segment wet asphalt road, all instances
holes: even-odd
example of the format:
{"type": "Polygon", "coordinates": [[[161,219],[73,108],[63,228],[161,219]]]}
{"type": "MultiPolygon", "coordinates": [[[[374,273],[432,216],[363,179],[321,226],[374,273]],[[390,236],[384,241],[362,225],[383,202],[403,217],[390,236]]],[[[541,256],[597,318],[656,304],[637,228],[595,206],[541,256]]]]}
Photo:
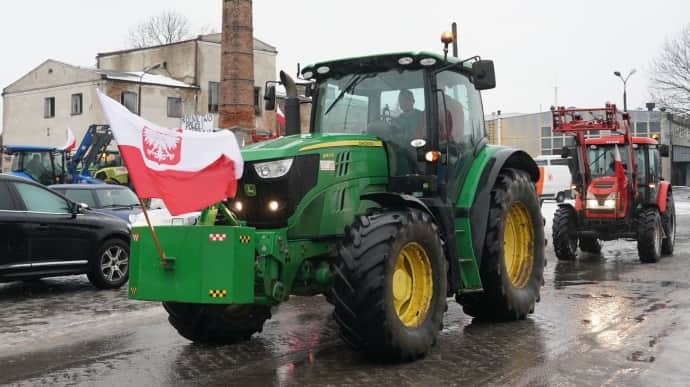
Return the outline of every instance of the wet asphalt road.
{"type": "MultiPolygon", "coordinates": [[[[117,291],[94,291],[84,276],[41,280],[36,282],[0,284],[0,385],[79,385],[136,386],[177,385],[368,385],[393,386],[498,385],[535,386],[543,385],[690,386],[690,190],[676,190],[678,229],[675,255],[654,264],[640,264],[633,242],[606,242],[603,256],[580,256],[576,262],[557,263],[550,244],[541,303],[527,320],[512,323],[488,324],[475,322],[451,299],[438,344],[426,358],[409,364],[380,364],[352,351],[338,338],[336,324],[330,316],[331,308],[322,297],[308,298],[295,297],[274,311],[263,332],[244,344],[215,347],[194,345],[178,335],[167,323],[167,315],[159,304],[127,300],[125,288],[117,291]]],[[[556,204],[546,202],[543,207],[550,239],[550,219],[556,204]]]]}

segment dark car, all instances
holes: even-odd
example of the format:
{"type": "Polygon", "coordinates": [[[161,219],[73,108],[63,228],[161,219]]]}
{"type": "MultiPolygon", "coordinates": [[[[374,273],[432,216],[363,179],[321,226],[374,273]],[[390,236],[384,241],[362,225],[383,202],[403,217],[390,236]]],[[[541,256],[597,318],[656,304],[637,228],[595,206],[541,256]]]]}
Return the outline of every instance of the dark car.
{"type": "Polygon", "coordinates": [[[26,179],[7,175],[0,175],[0,282],[86,273],[92,284],[99,288],[119,288],[128,280],[130,227],[127,223],[116,217],[92,211],[39,184],[26,179]]]}
{"type": "Polygon", "coordinates": [[[109,214],[117,216],[128,222],[130,221],[129,215],[140,213],[141,209],[138,198],[128,187],[119,185],[105,184],[56,184],[48,187],[62,194],[71,200],[77,203],[83,203],[95,211],[109,214]]]}

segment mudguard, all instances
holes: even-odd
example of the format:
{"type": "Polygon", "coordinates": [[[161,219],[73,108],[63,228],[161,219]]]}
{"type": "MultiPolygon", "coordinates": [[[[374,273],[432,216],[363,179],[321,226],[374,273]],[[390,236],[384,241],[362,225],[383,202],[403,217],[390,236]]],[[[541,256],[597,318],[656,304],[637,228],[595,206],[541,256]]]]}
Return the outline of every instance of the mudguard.
{"type": "Polygon", "coordinates": [[[670,194],[672,194],[671,185],[668,181],[660,181],[656,200],[658,208],[660,213],[664,213],[666,211],[667,197],[670,194]]]}
{"type": "Polygon", "coordinates": [[[536,183],[539,179],[539,170],[534,160],[524,151],[508,148],[497,150],[493,155],[486,165],[481,175],[473,203],[470,209],[471,232],[474,237],[472,241],[473,249],[479,266],[482,258],[484,243],[484,236],[486,232],[488,221],[487,215],[489,211],[491,191],[501,170],[505,168],[512,168],[526,171],[529,175],[532,181],[536,183]]]}
{"type": "Polygon", "coordinates": [[[432,218],[436,224],[439,224],[435,215],[427,205],[415,196],[389,192],[374,192],[361,195],[361,200],[369,200],[375,202],[383,207],[394,208],[410,208],[408,207],[416,208],[428,213],[432,218]]]}

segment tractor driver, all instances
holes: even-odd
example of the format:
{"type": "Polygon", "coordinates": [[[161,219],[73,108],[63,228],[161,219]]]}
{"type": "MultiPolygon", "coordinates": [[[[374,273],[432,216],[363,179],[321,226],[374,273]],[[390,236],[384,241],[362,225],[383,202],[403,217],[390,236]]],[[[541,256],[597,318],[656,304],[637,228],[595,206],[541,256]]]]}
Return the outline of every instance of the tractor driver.
{"type": "Polygon", "coordinates": [[[423,112],[413,107],[415,102],[413,93],[410,90],[404,89],[399,92],[398,101],[402,113],[394,119],[394,124],[401,129],[401,135],[406,139],[420,138],[422,135],[424,124],[424,116],[423,112]]]}

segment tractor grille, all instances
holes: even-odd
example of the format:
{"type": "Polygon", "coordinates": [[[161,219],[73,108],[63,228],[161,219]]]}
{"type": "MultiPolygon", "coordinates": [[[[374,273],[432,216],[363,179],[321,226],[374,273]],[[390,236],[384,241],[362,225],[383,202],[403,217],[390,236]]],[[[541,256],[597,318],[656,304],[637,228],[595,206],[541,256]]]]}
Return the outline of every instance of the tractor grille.
{"type": "Polygon", "coordinates": [[[336,167],[335,175],[338,177],[346,176],[349,171],[349,166],[351,162],[351,152],[347,151],[343,152],[337,154],[335,159],[336,167]]]}
{"type": "Polygon", "coordinates": [[[594,188],[598,188],[603,189],[612,188],[614,184],[613,182],[607,181],[605,182],[595,182],[593,185],[594,188]]]}
{"type": "Polygon", "coordinates": [[[238,182],[238,188],[236,196],[230,206],[240,219],[246,221],[248,226],[260,228],[277,228],[286,226],[288,218],[293,215],[302,198],[315,186],[318,178],[319,154],[296,156],[293,164],[288,173],[282,177],[270,179],[264,179],[259,177],[256,172],[253,163],[246,163],[244,169],[244,175],[238,182]],[[271,208],[271,202],[277,202],[277,208],[271,208]],[[237,210],[239,206],[237,202],[241,202],[241,210],[237,210]]]}

